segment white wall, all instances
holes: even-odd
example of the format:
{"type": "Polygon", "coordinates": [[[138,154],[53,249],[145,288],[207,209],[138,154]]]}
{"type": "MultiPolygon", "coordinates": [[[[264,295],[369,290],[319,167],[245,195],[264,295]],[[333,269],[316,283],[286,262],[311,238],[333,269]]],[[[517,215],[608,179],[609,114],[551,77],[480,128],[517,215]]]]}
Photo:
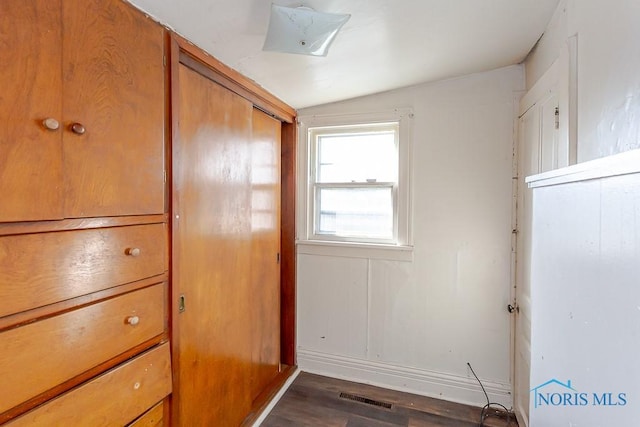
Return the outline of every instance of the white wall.
{"type": "Polygon", "coordinates": [[[533,393],[530,414],[530,425],[534,427],[579,426],[590,427],[637,426],[640,414],[640,285],[640,149],[540,175],[534,180],[533,200],[532,291],[533,307],[531,387],[536,387],[554,379],[565,384],[570,380],[572,391],[555,382],[539,389],[546,401],[539,399],[536,407],[533,393]],[[559,398],[565,393],[569,393],[569,400],[559,398]]]}
{"type": "Polygon", "coordinates": [[[414,244],[413,261],[405,262],[355,256],[313,255],[298,252],[298,363],[302,369],[480,405],[485,400],[466,365],[469,361],[489,389],[492,399],[511,406],[510,316],[506,309],[511,297],[512,150],[517,92],[524,89],[523,70],[519,65],[493,71],[302,110],[300,116],[373,112],[405,107],[413,108],[413,182],[414,244]]]}
{"type": "Polygon", "coordinates": [[[640,147],[640,42],[640,2],[636,0],[562,0],[546,32],[525,63],[527,88],[531,88],[558,56],[562,46],[570,36],[577,35],[577,127],[578,163],[640,147]]]}
{"type": "MultiPolygon", "coordinates": [[[[617,318],[621,313],[607,301],[617,298],[617,293],[628,294],[605,264],[619,265],[626,271],[639,261],[626,253],[599,247],[601,242],[620,242],[621,236],[610,224],[600,228],[600,215],[608,212],[599,199],[620,202],[620,191],[597,180],[537,190],[539,195],[534,201],[536,227],[531,236],[536,246],[536,263],[531,267],[532,307],[532,338],[531,381],[532,387],[554,377],[563,382],[570,378],[581,392],[620,385],[619,376],[627,376],[637,383],[637,372],[627,370],[627,365],[618,361],[612,362],[612,369],[601,367],[602,360],[613,357],[616,342],[629,337],[629,329],[603,331],[600,327],[593,325],[593,313],[600,319],[617,318]],[[605,277],[588,274],[593,268],[607,272],[605,277]],[[562,261],[552,264],[547,254],[562,261]],[[562,330],[553,328],[554,322],[559,322],[562,330]],[[585,324],[575,322],[579,316],[585,324]],[[545,200],[547,192],[552,199],[545,200]],[[568,267],[561,262],[569,260],[568,267]]],[[[575,138],[578,167],[589,165],[589,161],[640,148],[640,3],[636,0],[562,0],[542,37],[525,62],[526,85],[529,90],[539,81],[554,61],[575,47],[575,69],[570,71],[564,89],[570,93],[568,103],[575,106],[575,111],[561,111],[560,122],[575,138]],[[576,82],[574,87],[569,83],[574,77],[576,82]]],[[[566,408],[536,409],[531,398],[531,426],[576,425],[633,425],[640,415],[603,408],[579,408],[577,413],[566,408]],[[606,421],[597,418],[606,414],[625,417],[628,422],[606,421]]],[[[632,233],[628,241],[637,246],[632,233]]],[[[530,207],[523,215],[532,215],[530,207]]],[[[628,310],[624,316],[634,319],[628,310]]]]}

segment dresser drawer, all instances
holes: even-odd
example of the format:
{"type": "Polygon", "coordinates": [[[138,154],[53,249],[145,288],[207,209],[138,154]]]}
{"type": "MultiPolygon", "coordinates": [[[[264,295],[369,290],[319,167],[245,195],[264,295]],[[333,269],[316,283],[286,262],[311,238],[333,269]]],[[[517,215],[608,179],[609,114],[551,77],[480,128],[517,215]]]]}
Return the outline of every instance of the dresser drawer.
{"type": "Polygon", "coordinates": [[[0,317],[79,296],[163,273],[166,269],[167,237],[164,223],[110,228],[81,230],[0,237],[0,317]]]}
{"type": "Polygon", "coordinates": [[[127,427],[160,427],[164,425],[164,402],[161,402],[148,411],[134,422],[127,427]]]}
{"type": "Polygon", "coordinates": [[[90,369],[118,355],[139,344],[163,333],[165,329],[165,284],[159,284],[46,319],[0,333],[0,413],[90,369]]]}
{"type": "MultiPolygon", "coordinates": [[[[156,348],[51,401],[6,424],[11,427],[30,426],[93,426],[123,426],[135,419],[153,405],[165,398],[171,391],[171,375],[169,345],[165,344],[156,348]]],[[[162,420],[162,406],[160,405],[147,413],[152,414],[154,409],[160,407],[160,412],[154,415],[162,420]]]]}

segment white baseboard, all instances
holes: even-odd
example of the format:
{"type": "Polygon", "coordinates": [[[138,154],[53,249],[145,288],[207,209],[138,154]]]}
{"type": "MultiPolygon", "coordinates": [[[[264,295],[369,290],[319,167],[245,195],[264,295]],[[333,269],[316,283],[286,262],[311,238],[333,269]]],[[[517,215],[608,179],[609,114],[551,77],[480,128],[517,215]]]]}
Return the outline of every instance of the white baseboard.
{"type": "Polygon", "coordinates": [[[297,368],[294,372],[285,382],[281,388],[272,399],[253,424],[252,427],[259,427],[271,412],[276,405],[289,388],[301,371],[297,368]]]}
{"type": "MultiPolygon", "coordinates": [[[[302,349],[298,349],[297,355],[298,367],[303,371],[382,387],[399,391],[407,392],[480,407],[487,403],[481,388],[473,376],[467,377],[406,367],[316,352],[302,349]]],[[[511,384],[482,380],[483,384],[492,403],[499,403],[508,408],[512,408],[511,384]]]]}

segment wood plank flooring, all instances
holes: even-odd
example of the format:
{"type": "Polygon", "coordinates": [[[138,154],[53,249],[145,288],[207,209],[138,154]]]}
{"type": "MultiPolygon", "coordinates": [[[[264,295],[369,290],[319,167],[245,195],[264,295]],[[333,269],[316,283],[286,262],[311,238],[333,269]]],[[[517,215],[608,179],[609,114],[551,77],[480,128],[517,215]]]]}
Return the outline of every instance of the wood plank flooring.
{"type": "MultiPolygon", "coordinates": [[[[481,408],[360,384],[302,372],[296,379],[261,426],[264,427],[399,427],[478,427],[480,420],[481,408]],[[389,408],[341,397],[341,392],[391,405],[389,408]]],[[[485,419],[484,426],[491,427],[518,427],[514,417],[510,421],[492,416],[485,419]]]]}

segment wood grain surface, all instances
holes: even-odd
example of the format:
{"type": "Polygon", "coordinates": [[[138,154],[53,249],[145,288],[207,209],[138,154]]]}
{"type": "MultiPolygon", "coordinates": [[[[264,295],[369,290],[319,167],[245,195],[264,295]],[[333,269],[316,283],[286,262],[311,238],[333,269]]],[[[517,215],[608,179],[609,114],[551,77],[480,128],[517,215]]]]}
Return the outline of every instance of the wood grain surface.
{"type": "Polygon", "coordinates": [[[160,402],[160,403],[156,405],[131,424],[130,423],[129,427],[160,427],[164,425],[164,402],[160,402]]]}
{"type": "Polygon", "coordinates": [[[165,288],[160,284],[23,326],[0,333],[0,377],[4,379],[0,384],[0,413],[104,362],[143,342],[163,333],[165,326],[164,304],[165,288]],[[140,319],[137,325],[127,324],[127,318],[135,315],[140,319]]]}
{"type": "Polygon", "coordinates": [[[64,129],[63,133],[65,212],[66,218],[162,213],[164,209],[164,99],[164,29],[125,2],[96,0],[64,0],[63,5],[63,69],[64,129]],[[69,128],[75,123],[81,123],[87,131],[81,135],[74,134],[69,128]]]}
{"type": "Polygon", "coordinates": [[[297,161],[297,125],[283,123],[282,128],[281,153],[281,298],[281,357],[283,363],[292,366],[296,366],[296,250],[296,213],[297,171],[296,167],[297,161]]]}
{"type": "Polygon", "coordinates": [[[180,267],[174,271],[174,285],[185,298],[187,308],[175,318],[179,339],[174,353],[178,387],[174,396],[177,426],[210,425],[231,426],[240,424],[250,410],[251,398],[249,387],[252,360],[250,319],[253,302],[249,295],[251,287],[251,131],[252,105],[246,100],[180,64],[179,135],[177,153],[174,157],[174,184],[173,263],[180,267]]]}
{"type": "MultiPolygon", "coordinates": [[[[8,423],[7,426],[15,427],[28,426],[32,427],[69,426],[82,426],[103,427],[128,424],[150,407],[161,400],[171,392],[171,374],[169,345],[165,344],[151,350],[58,398],[8,423]]],[[[155,419],[157,413],[152,411],[146,420],[155,419]]],[[[159,425],[150,423],[140,425],[145,427],[159,425]]]]}
{"type": "MultiPolygon", "coordinates": [[[[478,427],[480,420],[481,408],[441,400],[323,376],[302,372],[296,379],[262,425],[264,427],[418,427],[478,427]],[[392,408],[387,408],[342,398],[341,392],[389,404],[392,408]]],[[[514,416],[510,423],[506,418],[489,417],[485,420],[484,427],[518,427],[514,416]]]]}
{"type": "Polygon", "coordinates": [[[0,299],[4,302],[0,307],[0,317],[54,303],[160,274],[167,270],[167,235],[165,223],[133,226],[8,236],[0,237],[0,299]],[[138,256],[127,255],[127,249],[137,248],[140,252],[138,256]]]}
{"type": "Polygon", "coordinates": [[[62,188],[62,129],[47,131],[42,122],[48,117],[62,122],[61,33],[61,23],[60,0],[2,0],[0,5],[0,80],[3,86],[0,93],[0,221],[28,221],[63,218],[62,188]]]}
{"type": "Polygon", "coordinates": [[[251,223],[252,227],[251,280],[251,288],[247,296],[253,304],[249,313],[252,332],[252,372],[250,386],[252,400],[256,398],[271,382],[279,374],[280,358],[280,160],[280,141],[281,123],[261,111],[254,109],[252,116],[251,161],[251,223]]]}

